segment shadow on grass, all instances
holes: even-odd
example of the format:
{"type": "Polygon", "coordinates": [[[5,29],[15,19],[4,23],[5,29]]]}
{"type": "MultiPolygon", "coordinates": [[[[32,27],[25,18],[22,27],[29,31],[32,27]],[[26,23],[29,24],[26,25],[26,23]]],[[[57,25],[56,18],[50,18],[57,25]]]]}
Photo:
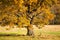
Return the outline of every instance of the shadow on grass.
{"type": "Polygon", "coordinates": [[[0,34],[0,36],[28,36],[26,35],[22,35],[10,34],[12,35],[6,34],[0,34]]]}

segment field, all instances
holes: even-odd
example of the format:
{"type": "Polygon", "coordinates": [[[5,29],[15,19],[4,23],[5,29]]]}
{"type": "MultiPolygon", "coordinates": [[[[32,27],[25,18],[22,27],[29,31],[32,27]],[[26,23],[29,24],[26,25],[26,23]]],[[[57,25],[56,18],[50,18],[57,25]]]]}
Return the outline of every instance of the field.
{"type": "Polygon", "coordinates": [[[32,36],[14,36],[16,35],[12,36],[0,36],[0,40],[60,40],[60,25],[49,25],[45,27],[44,26],[41,30],[40,28],[40,31],[36,30],[34,30],[37,35],[39,31],[40,35],[36,36],[38,35],[32,36]]]}

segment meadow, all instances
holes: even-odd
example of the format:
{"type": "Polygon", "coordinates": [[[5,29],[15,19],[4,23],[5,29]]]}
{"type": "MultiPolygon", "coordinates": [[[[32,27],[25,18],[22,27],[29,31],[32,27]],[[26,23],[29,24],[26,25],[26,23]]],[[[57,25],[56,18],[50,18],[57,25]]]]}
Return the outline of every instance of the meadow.
{"type": "Polygon", "coordinates": [[[39,30],[34,30],[36,35],[34,36],[28,36],[24,35],[26,36],[22,35],[20,36],[18,35],[19,36],[15,35],[9,35],[11,36],[7,35],[8,36],[4,35],[6,36],[2,35],[0,36],[0,40],[60,40],[60,25],[49,25],[45,27],[44,27],[38,31],[39,30]],[[40,35],[38,35],[36,34],[40,33],[40,35]]]}

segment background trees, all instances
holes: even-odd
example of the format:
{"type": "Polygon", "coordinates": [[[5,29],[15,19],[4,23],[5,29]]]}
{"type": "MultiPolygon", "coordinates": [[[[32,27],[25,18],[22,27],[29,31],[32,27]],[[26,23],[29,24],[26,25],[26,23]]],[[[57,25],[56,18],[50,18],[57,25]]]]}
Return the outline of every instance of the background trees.
{"type": "Polygon", "coordinates": [[[59,19],[60,21],[60,2],[59,4],[60,1],[58,0],[57,0],[55,6],[54,4],[51,8],[51,11],[54,12],[54,13],[56,16],[52,22],[50,23],[52,24],[56,24],[54,25],[58,24],[59,26],[60,22],[59,19]]]}

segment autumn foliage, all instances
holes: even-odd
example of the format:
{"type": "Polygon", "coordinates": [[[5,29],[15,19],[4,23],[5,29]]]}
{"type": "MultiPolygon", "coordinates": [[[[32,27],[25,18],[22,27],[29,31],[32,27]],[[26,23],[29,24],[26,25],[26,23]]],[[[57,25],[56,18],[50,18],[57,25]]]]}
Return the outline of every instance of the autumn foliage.
{"type": "Polygon", "coordinates": [[[57,0],[0,0],[0,25],[5,25],[3,26],[8,25],[12,26],[17,25],[18,27],[22,27],[23,25],[27,25],[28,26],[32,24],[33,25],[42,25],[43,23],[43,25],[51,23],[49,22],[51,21],[55,18],[55,14],[51,11],[51,8],[52,6],[57,4],[57,2],[56,4],[57,0]]]}

